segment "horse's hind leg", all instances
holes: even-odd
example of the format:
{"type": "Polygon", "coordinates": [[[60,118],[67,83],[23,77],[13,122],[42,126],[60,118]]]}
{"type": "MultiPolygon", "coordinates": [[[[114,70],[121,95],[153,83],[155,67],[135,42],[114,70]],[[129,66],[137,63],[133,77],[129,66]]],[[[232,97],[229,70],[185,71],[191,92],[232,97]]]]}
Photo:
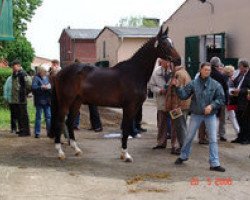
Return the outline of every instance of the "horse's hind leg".
{"type": "Polygon", "coordinates": [[[133,129],[133,112],[134,114],[133,109],[123,109],[123,125],[122,130],[122,150],[120,158],[124,161],[127,162],[133,162],[133,160],[132,156],[128,153],[127,142],[129,134],[132,133],[133,129]]]}
{"type": "Polygon", "coordinates": [[[55,147],[58,152],[58,158],[62,160],[66,159],[65,158],[65,154],[62,149],[61,144],[61,134],[64,129],[65,123],[65,112],[61,111],[59,111],[58,114],[57,118],[57,122],[54,123],[56,123],[55,126],[55,147]]]}
{"type": "Polygon", "coordinates": [[[76,118],[80,108],[81,104],[81,102],[77,100],[72,104],[72,105],[69,111],[68,117],[66,123],[68,128],[70,141],[70,145],[75,151],[75,155],[78,156],[82,153],[81,149],[78,146],[75,140],[74,131],[74,124],[75,118],[76,118]]]}

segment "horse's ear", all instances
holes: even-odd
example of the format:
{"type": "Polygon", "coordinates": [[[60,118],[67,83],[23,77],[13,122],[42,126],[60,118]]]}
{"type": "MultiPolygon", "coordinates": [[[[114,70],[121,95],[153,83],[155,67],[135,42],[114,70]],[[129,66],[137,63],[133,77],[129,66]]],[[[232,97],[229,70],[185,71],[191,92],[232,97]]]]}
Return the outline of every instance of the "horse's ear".
{"type": "Polygon", "coordinates": [[[161,26],[159,31],[157,35],[157,38],[161,38],[161,37],[163,33],[163,27],[161,26]]]}
{"type": "Polygon", "coordinates": [[[169,29],[169,27],[167,27],[164,33],[164,35],[168,35],[169,29]]]}

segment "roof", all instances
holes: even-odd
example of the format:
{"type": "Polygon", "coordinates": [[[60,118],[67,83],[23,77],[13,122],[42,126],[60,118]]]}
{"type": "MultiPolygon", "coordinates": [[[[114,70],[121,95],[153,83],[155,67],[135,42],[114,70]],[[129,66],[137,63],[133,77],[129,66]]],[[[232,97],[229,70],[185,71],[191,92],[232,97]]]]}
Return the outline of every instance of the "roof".
{"type": "Polygon", "coordinates": [[[99,37],[99,36],[105,29],[109,29],[110,30],[114,33],[119,37],[134,38],[148,38],[156,36],[159,30],[159,28],[155,28],[137,27],[114,27],[106,26],[108,27],[104,27],[104,28],[99,34],[97,37],[99,37]]]}
{"type": "Polygon", "coordinates": [[[101,30],[99,29],[71,29],[67,28],[69,29],[64,29],[67,34],[68,34],[71,39],[95,39],[97,37],[101,30]]]}

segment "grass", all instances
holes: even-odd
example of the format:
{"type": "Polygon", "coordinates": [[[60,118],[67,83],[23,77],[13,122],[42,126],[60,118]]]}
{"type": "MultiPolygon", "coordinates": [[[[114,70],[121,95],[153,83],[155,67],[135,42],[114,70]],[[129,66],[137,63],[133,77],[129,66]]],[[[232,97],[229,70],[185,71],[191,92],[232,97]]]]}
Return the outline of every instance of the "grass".
{"type": "MultiPolygon", "coordinates": [[[[8,108],[4,108],[0,107],[0,130],[9,130],[10,128],[10,110],[8,108]]],[[[28,99],[28,106],[27,104],[29,118],[31,127],[35,126],[34,125],[35,119],[35,107],[34,107],[32,99],[28,99]]]]}

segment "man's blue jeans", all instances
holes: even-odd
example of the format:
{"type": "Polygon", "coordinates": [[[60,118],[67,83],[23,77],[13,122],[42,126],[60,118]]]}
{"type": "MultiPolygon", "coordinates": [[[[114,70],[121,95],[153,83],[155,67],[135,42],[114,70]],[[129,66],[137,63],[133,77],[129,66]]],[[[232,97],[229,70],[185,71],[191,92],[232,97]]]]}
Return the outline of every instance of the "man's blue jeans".
{"type": "Polygon", "coordinates": [[[217,120],[216,115],[201,115],[191,114],[189,127],[188,128],[188,133],[185,139],[184,145],[182,146],[180,158],[185,160],[189,158],[191,152],[192,142],[201,123],[203,120],[205,123],[205,125],[208,132],[209,142],[209,162],[211,167],[213,167],[220,166],[219,159],[218,151],[217,134],[217,120]]]}
{"type": "Polygon", "coordinates": [[[50,129],[51,119],[51,112],[50,105],[37,105],[36,107],[36,111],[35,128],[35,133],[36,135],[40,135],[41,129],[41,120],[42,112],[44,112],[47,133],[49,133],[50,129]]]}

